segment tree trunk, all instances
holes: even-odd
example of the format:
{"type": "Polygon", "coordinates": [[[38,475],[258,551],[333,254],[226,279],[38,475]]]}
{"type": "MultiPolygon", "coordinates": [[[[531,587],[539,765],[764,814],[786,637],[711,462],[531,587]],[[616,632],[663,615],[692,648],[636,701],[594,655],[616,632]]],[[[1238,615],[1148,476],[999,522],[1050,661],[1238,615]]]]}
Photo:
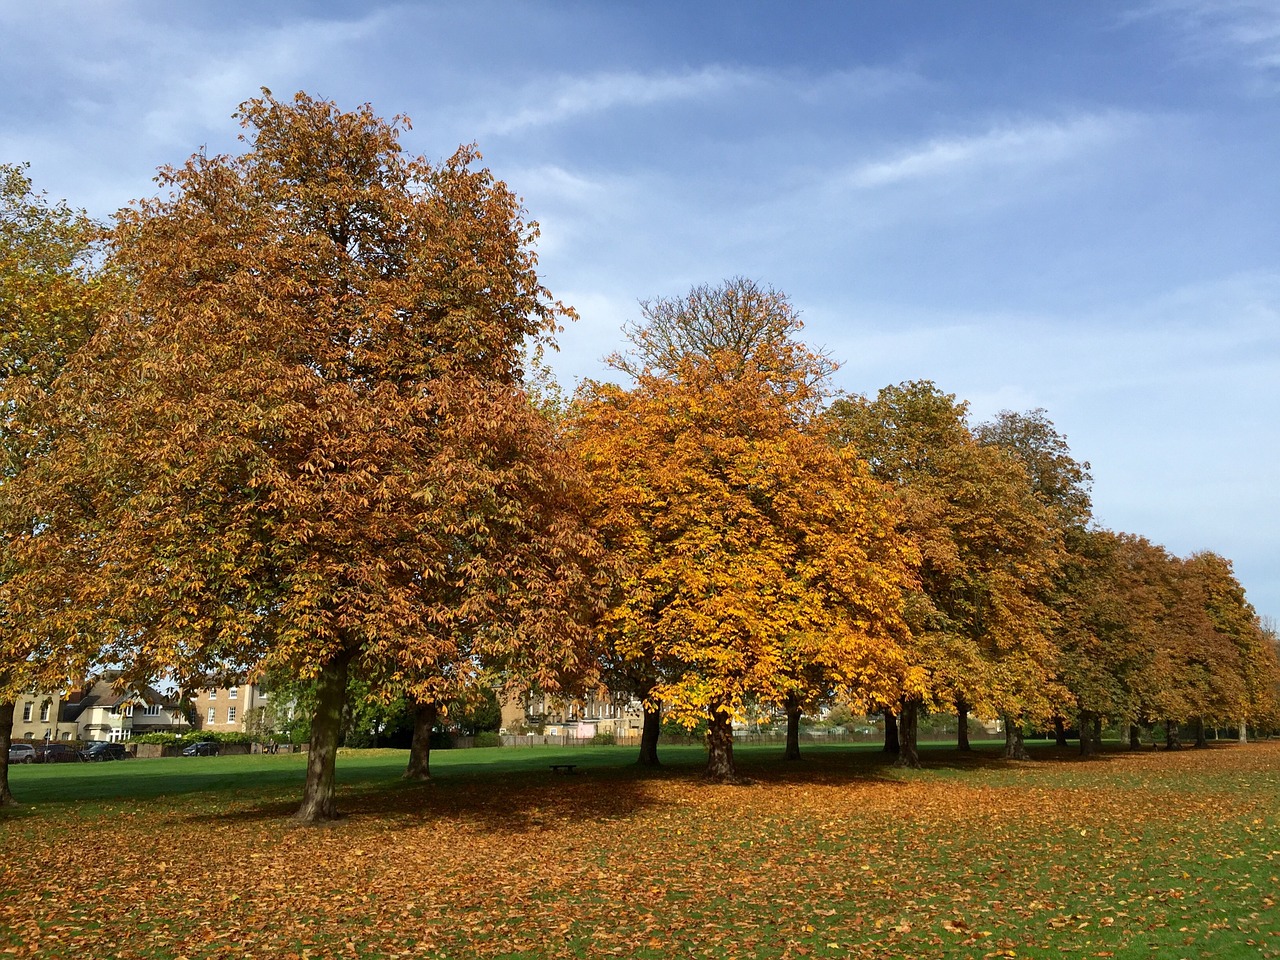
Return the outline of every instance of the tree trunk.
{"type": "Polygon", "coordinates": [[[1171,721],[1165,720],[1166,738],[1166,750],[1177,750],[1180,746],[1180,742],[1176,725],[1171,721]]]}
{"type": "Polygon", "coordinates": [[[918,721],[919,701],[914,698],[907,698],[902,703],[897,725],[899,748],[895,766],[917,769],[921,767],[918,751],[918,721]]]}
{"type": "Polygon", "coordinates": [[[1238,733],[1238,742],[1241,744],[1247,744],[1248,740],[1247,727],[1247,720],[1242,718],[1240,721],[1238,733]]]}
{"type": "Polygon", "coordinates": [[[896,716],[887,708],[884,712],[885,729],[884,734],[884,752],[895,756],[900,754],[900,743],[899,730],[896,716]]]}
{"type": "Polygon", "coordinates": [[[1195,721],[1195,740],[1194,747],[1200,749],[1206,749],[1209,747],[1206,735],[1206,727],[1203,717],[1197,717],[1195,721]]]}
{"type": "Polygon", "coordinates": [[[1138,750],[1142,748],[1141,735],[1141,727],[1135,723],[1129,723],[1129,748],[1132,750],[1138,750]]]}
{"type": "Polygon", "coordinates": [[[1053,722],[1054,724],[1055,742],[1057,747],[1067,747],[1069,744],[1064,718],[1060,716],[1055,715],[1053,722]]]}
{"type": "Polygon", "coordinates": [[[1003,755],[1004,759],[1019,760],[1030,760],[1031,758],[1025,747],[1021,724],[1013,722],[1010,718],[1005,717],[1004,722],[1006,742],[1003,755]]]}
{"type": "Polygon", "coordinates": [[[656,703],[651,707],[646,699],[643,706],[643,723],[639,757],[638,762],[640,766],[655,767],[661,766],[658,756],[658,744],[661,728],[661,705],[656,703]]]}
{"type": "Polygon", "coordinates": [[[303,801],[293,818],[299,822],[312,825],[337,819],[335,797],[336,775],[336,752],[340,741],[343,711],[346,698],[348,671],[351,654],[345,651],[324,665],[317,679],[316,694],[317,701],[313,717],[303,801]]]}
{"type": "Polygon", "coordinates": [[[789,695],[786,702],[787,726],[786,746],[784,753],[784,759],[790,761],[797,761],[801,759],[799,740],[799,731],[801,715],[801,708],[798,698],[789,695]]]}
{"type": "Polygon", "coordinates": [[[1092,735],[1092,726],[1095,714],[1091,711],[1081,710],[1079,717],[1080,732],[1079,743],[1079,756],[1084,757],[1093,757],[1097,752],[1097,746],[1092,735]]]}
{"type": "Polygon", "coordinates": [[[713,706],[710,711],[707,737],[708,757],[705,778],[714,783],[740,783],[734,762],[733,753],[733,735],[730,714],[713,706]]]}
{"type": "Polygon", "coordinates": [[[403,778],[418,781],[426,781],[430,779],[429,765],[430,751],[430,740],[438,713],[438,704],[433,703],[418,703],[414,705],[414,726],[408,763],[403,778]]]}
{"type": "Polygon", "coordinates": [[[971,752],[971,747],[968,728],[969,712],[969,705],[962,697],[956,700],[956,712],[958,724],[957,735],[957,749],[961,752],[971,752]]]}
{"type": "Polygon", "coordinates": [[[11,741],[13,719],[16,706],[14,702],[0,703],[0,807],[17,806],[18,802],[11,793],[9,783],[9,769],[8,758],[11,741]]]}

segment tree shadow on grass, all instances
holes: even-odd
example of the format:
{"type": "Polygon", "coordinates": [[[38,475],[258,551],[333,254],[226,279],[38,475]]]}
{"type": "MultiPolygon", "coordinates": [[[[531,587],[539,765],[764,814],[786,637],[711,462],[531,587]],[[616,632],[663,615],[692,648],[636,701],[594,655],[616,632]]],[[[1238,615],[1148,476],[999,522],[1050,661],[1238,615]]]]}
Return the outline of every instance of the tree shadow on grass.
{"type": "MultiPolygon", "coordinates": [[[[687,751],[677,752],[659,768],[640,767],[630,755],[615,751],[609,762],[579,763],[576,772],[565,774],[551,771],[550,762],[575,762],[574,755],[547,755],[523,768],[479,769],[445,768],[426,782],[383,780],[339,785],[337,803],[342,822],[378,821],[385,824],[410,826],[431,822],[465,822],[474,827],[510,834],[545,831],[558,825],[587,821],[625,820],[652,809],[671,805],[670,787],[693,789],[718,787],[702,778],[703,759],[687,751]]],[[[790,764],[755,750],[740,763],[747,786],[878,784],[890,789],[904,785],[880,763],[849,765],[830,757],[812,763],[790,764]]],[[[216,815],[223,822],[248,822],[287,818],[298,805],[282,803],[274,799],[216,815]]]]}
{"type": "MultiPolygon", "coordinates": [[[[662,803],[650,788],[651,780],[624,768],[603,767],[568,775],[529,771],[448,773],[424,782],[398,780],[340,785],[336,797],[340,824],[370,821],[408,827],[425,823],[465,821],[473,827],[511,834],[543,831],[571,821],[625,819],[662,803]]],[[[216,815],[218,821],[248,822],[287,818],[298,808],[300,797],[289,804],[274,799],[216,815]]]]}
{"type": "MultiPolygon", "coordinates": [[[[668,749],[659,768],[639,767],[632,751],[618,748],[590,752],[579,748],[526,755],[492,752],[474,758],[458,754],[433,769],[433,779],[423,784],[391,777],[391,767],[344,773],[340,762],[337,803],[342,823],[376,822],[408,826],[434,822],[464,822],[481,829],[514,834],[544,831],[574,821],[624,819],[670,804],[668,785],[694,789],[713,786],[702,780],[703,756],[701,748],[668,749]],[[551,763],[577,763],[577,772],[567,774],[552,772],[551,763]]],[[[738,751],[738,767],[749,786],[813,787],[873,786],[889,790],[904,787],[916,774],[895,766],[893,757],[880,751],[823,745],[804,750],[801,761],[783,761],[781,747],[755,746],[738,751]]],[[[1123,759],[1130,751],[1109,746],[1095,758],[1079,758],[1077,748],[1037,744],[1031,748],[1034,760],[1022,763],[1005,760],[994,746],[961,752],[950,746],[921,748],[922,774],[937,770],[955,774],[1103,764],[1123,759]]],[[[249,798],[238,809],[190,814],[189,821],[251,822],[289,819],[301,801],[300,782],[297,794],[283,799],[279,791],[294,786],[274,784],[271,797],[249,798]]]]}

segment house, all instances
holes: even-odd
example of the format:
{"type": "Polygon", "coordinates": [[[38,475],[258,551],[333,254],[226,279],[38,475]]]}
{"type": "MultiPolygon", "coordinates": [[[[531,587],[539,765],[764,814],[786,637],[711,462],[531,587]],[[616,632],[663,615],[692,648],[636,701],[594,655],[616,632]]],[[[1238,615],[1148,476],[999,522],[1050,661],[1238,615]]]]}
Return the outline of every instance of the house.
{"type": "Polygon", "coordinates": [[[55,692],[25,692],[16,699],[11,735],[13,741],[56,740],[72,740],[79,739],[77,726],[74,720],[69,721],[63,716],[67,705],[67,694],[55,692]]]}
{"type": "Polygon", "coordinates": [[[502,703],[502,727],[505,732],[536,729],[547,735],[586,739],[602,733],[610,734],[619,739],[641,736],[643,724],[643,708],[639,700],[626,697],[589,697],[564,700],[529,693],[519,697],[510,697],[502,703]]]}
{"type": "Polygon", "coordinates": [[[122,741],[136,735],[154,732],[181,733],[190,728],[179,702],[147,686],[117,688],[118,671],[107,671],[94,682],[65,692],[31,692],[20,695],[17,699],[11,736],[13,740],[45,740],[122,741]]]}
{"type": "Polygon", "coordinates": [[[201,730],[221,732],[252,732],[263,727],[271,705],[270,693],[254,682],[225,687],[204,689],[196,692],[192,698],[196,727],[201,730]]]}

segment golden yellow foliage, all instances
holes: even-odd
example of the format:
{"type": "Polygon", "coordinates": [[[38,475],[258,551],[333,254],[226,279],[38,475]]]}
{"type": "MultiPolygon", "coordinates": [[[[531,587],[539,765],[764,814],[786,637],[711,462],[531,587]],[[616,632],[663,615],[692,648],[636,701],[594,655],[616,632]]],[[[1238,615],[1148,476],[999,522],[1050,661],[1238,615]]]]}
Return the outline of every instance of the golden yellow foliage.
{"type": "Polygon", "coordinates": [[[669,374],[642,373],[633,389],[594,384],[579,397],[575,423],[577,444],[591,480],[601,535],[619,567],[618,582],[602,628],[621,658],[654,662],[657,681],[650,694],[686,725],[709,720],[714,741],[753,701],[780,706],[793,694],[812,700],[833,692],[857,701],[886,696],[906,683],[908,670],[900,649],[903,587],[910,581],[908,550],[895,531],[896,518],[882,488],[850,452],[838,450],[808,428],[804,416],[811,394],[800,378],[780,383],[778,347],[766,343],[746,366],[730,351],[683,358],[669,374]]]}

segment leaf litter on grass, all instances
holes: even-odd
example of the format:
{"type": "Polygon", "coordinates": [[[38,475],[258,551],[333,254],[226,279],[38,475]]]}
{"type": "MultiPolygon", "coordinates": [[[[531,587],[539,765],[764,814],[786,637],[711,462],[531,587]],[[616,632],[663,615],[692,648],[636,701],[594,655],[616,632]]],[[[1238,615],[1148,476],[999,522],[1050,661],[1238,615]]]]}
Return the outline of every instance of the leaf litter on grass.
{"type": "Polygon", "coordinates": [[[1238,948],[1241,956],[1280,956],[1275,893],[1280,854],[1276,825],[1280,743],[1241,748],[1107,757],[1107,761],[980,766],[957,775],[893,774],[834,753],[815,755],[800,774],[780,764],[757,763],[750,786],[709,786],[678,770],[648,780],[626,769],[602,770],[573,778],[469,776],[413,788],[390,784],[344,791],[349,818],[323,830],[297,828],[278,816],[278,793],[198,793],[78,811],[56,803],[23,820],[0,821],[0,949],[15,957],[113,956],[200,960],[228,957],[771,957],[1168,956],[1238,948]]]}

